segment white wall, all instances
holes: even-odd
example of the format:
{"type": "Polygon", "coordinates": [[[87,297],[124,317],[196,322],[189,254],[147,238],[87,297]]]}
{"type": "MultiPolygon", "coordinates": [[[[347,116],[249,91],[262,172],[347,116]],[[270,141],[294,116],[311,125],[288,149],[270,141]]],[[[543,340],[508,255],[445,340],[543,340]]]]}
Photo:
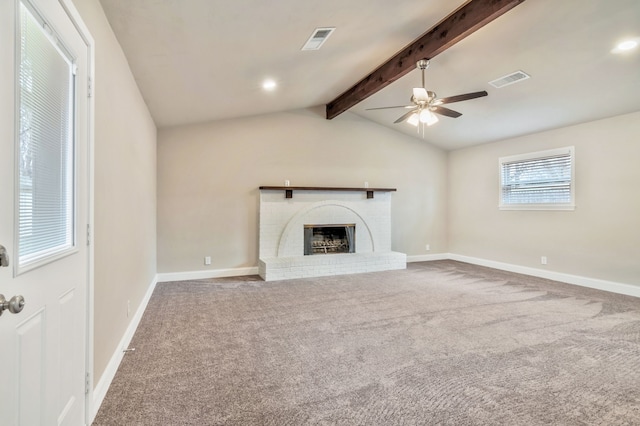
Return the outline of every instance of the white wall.
{"type": "Polygon", "coordinates": [[[449,249],[451,253],[489,260],[621,283],[640,285],[640,112],[455,151],[449,153],[449,249]],[[576,177],[576,211],[498,211],[498,157],[530,152],[575,145],[576,177]],[[548,265],[541,265],[540,256],[548,256],[548,265]]]}
{"type": "Polygon", "coordinates": [[[94,230],[95,257],[94,330],[94,384],[98,382],[117,346],[132,318],[127,316],[127,301],[130,300],[132,316],[141,302],[149,285],[153,282],[156,272],[156,129],[131,73],[125,57],[97,0],[73,0],[95,41],[96,65],[94,88],[95,106],[95,219],[94,230]]]}
{"type": "Polygon", "coordinates": [[[431,253],[446,252],[446,153],[420,140],[403,135],[349,113],[330,121],[325,119],[323,107],[202,124],[160,129],[158,135],[158,272],[196,271],[258,266],[258,229],[259,185],[283,185],[285,179],[298,186],[363,186],[366,180],[371,187],[396,187],[398,192],[392,193],[392,249],[411,255],[424,255],[427,242],[431,245],[431,253]],[[212,256],[212,266],[204,267],[203,256],[212,256]]]}

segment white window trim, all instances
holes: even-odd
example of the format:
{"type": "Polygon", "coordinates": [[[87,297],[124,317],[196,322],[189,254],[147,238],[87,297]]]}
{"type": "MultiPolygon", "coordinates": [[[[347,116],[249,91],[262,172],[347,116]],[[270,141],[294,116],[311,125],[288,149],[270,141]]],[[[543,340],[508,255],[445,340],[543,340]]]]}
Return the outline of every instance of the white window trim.
{"type": "MultiPolygon", "coordinates": [[[[76,178],[78,174],[75,144],[75,136],[77,131],[75,114],[76,94],[72,89],[71,98],[74,105],[72,109],[73,118],[72,137],[71,161],[72,165],[71,170],[72,177],[71,240],[69,244],[51,248],[32,255],[28,255],[21,259],[17,253],[14,265],[14,277],[18,276],[79,252],[76,226],[77,208],[76,201],[77,183],[76,178]]],[[[42,26],[43,35],[49,39],[51,45],[70,66],[75,76],[75,60],[70,50],[60,42],[60,38],[56,36],[54,31],[40,13],[29,0],[24,0],[19,3],[27,8],[32,17],[42,26]]],[[[14,213],[15,221],[14,244],[18,253],[20,245],[19,231],[20,201],[20,179],[16,178],[14,184],[14,213]]],[[[17,94],[15,98],[15,108],[18,112],[21,106],[20,89],[16,86],[17,94]]],[[[16,172],[19,168],[19,162],[20,148],[15,151],[15,162],[16,172]]],[[[17,51],[18,58],[16,62],[16,75],[19,79],[20,70],[19,47],[17,51]]],[[[20,134],[15,133],[15,145],[19,148],[20,140],[20,134]]],[[[17,22],[16,26],[19,31],[22,24],[16,16],[17,22]]],[[[16,128],[19,128],[19,117],[16,117],[16,128]]],[[[75,80],[70,84],[75,85],[75,80]]],[[[18,80],[15,81],[19,85],[18,80]]]]}
{"type": "Polygon", "coordinates": [[[498,161],[498,176],[499,210],[527,210],[540,211],[544,210],[557,211],[575,211],[575,150],[574,146],[560,148],[510,156],[500,157],[498,161]],[[507,163],[537,159],[567,154],[569,152],[571,159],[571,179],[570,202],[566,203],[547,203],[535,204],[531,203],[521,204],[503,204],[502,179],[502,174],[503,164],[507,163]]]}

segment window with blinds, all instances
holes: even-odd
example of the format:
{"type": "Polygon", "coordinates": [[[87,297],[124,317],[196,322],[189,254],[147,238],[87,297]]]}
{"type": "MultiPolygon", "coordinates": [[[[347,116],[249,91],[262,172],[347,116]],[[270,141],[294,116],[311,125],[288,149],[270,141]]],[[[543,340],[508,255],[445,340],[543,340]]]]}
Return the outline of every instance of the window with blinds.
{"type": "Polygon", "coordinates": [[[18,268],[28,269],[30,265],[41,264],[74,248],[74,87],[73,64],[64,48],[57,44],[48,27],[29,6],[20,2],[18,51],[19,52],[18,89],[19,104],[18,195],[17,220],[18,268]]]}
{"type": "Polygon", "coordinates": [[[499,158],[500,176],[500,209],[552,210],[571,210],[575,209],[574,196],[574,147],[557,149],[515,156],[499,158]]]}

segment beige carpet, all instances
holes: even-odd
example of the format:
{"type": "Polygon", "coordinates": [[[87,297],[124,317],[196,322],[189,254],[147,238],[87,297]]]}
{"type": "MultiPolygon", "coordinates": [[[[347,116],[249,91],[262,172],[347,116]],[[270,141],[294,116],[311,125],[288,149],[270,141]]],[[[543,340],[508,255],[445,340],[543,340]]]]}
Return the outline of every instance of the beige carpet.
{"type": "Polygon", "coordinates": [[[136,351],[126,355],[95,421],[98,425],[640,425],[640,299],[607,293],[451,261],[411,263],[407,270],[264,283],[256,277],[247,277],[158,284],[131,345],[136,351]]]}

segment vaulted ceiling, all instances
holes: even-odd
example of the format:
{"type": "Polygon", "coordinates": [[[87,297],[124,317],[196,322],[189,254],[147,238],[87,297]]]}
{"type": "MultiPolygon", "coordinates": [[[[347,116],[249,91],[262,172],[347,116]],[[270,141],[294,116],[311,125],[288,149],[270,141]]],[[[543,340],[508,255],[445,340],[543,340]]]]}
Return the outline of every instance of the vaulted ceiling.
{"type": "MultiPolygon", "coordinates": [[[[255,115],[327,104],[466,2],[457,0],[327,0],[320,2],[281,0],[270,2],[251,0],[100,0],[128,60],[139,87],[157,126],[162,127],[255,115]],[[337,27],[319,51],[301,51],[302,46],[316,27],[337,27]],[[261,86],[264,79],[271,78],[279,84],[273,92],[264,91],[261,86]]],[[[633,0],[527,0],[433,58],[426,72],[426,88],[443,97],[486,89],[488,97],[447,105],[463,114],[457,119],[442,117],[436,125],[423,129],[392,122],[406,111],[401,109],[367,111],[374,107],[409,104],[412,88],[421,86],[420,71],[414,70],[348,110],[355,114],[449,150],[640,110],[640,49],[622,54],[611,53],[617,43],[626,38],[640,38],[640,2],[633,0]],[[498,89],[487,83],[519,69],[532,78],[498,89]]]]}

